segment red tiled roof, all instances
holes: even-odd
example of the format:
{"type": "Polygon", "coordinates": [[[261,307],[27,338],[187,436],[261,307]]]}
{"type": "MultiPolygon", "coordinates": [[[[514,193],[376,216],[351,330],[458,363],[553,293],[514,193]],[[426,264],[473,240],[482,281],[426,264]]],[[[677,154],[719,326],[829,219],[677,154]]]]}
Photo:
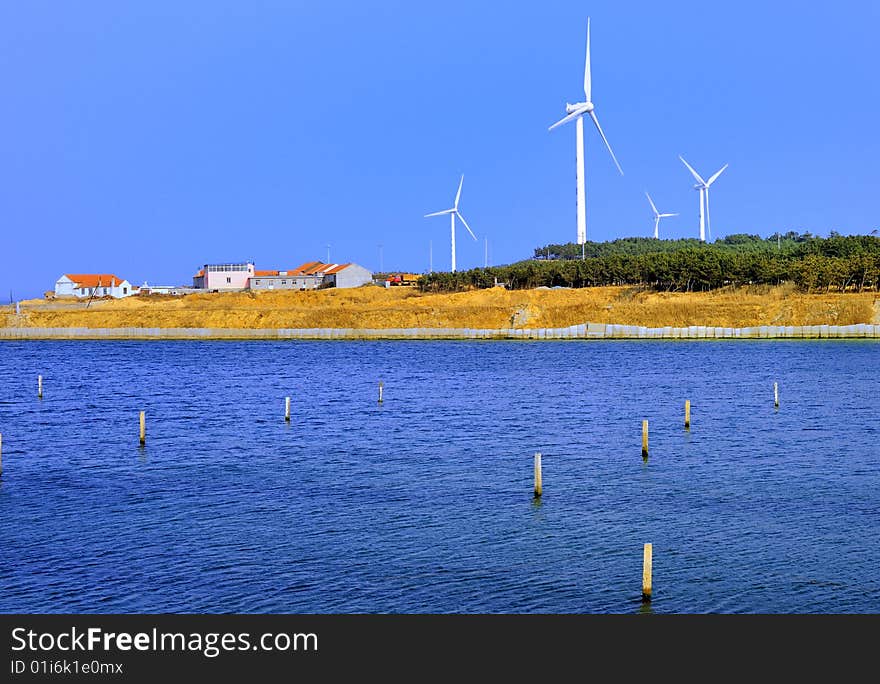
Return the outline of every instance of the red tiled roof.
{"type": "Polygon", "coordinates": [[[122,283],[123,280],[112,274],[63,274],[73,281],[76,288],[90,287],[115,287],[122,283]]]}
{"type": "Polygon", "coordinates": [[[339,272],[343,270],[351,265],[351,263],[347,263],[345,264],[335,265],[324,272],[327,274],[334,274],[339,272]]]}
{"type": "Polygon", "coordinates": [[[311,262],[307,262],[298,267],[291,272],[291,275],[311,275],[319,271],[325,265],[319,261],[313,261],[311,262]]]}
{"type": "Polygon", "coordinates": [[[256,277],[260,277],[275,276],[279,275],[279,270],[255,270],[254,275],[256,277]]]}

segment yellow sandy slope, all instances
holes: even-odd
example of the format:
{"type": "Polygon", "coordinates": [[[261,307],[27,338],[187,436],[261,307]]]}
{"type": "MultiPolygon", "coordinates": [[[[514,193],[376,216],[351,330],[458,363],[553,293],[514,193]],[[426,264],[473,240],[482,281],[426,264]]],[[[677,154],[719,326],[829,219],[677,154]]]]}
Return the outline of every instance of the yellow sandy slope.
{"type": "Polygon", "coordinates": [[[630,287],[611,287],[570,290],[547,290],[509,291],[499,288],[452,294],[422,294],[413,289],[368,287],[349,290],[200,294],[182,297],[160,296],[94,301],[87,310],[82,302],[32,300],[22,304],[22,314],[15,317],[7,306],[0,313],[0,324],[39,327],[191,327],[224,328],[390,328],[429,327],[508,328],[561,327],[589,321],[654,327],[699,325],[737,327],[764,325],[799,325],[880,323],[877,293],[801,294],[788,287],[727,289],[706,293],[657,293],[630,287]]]}

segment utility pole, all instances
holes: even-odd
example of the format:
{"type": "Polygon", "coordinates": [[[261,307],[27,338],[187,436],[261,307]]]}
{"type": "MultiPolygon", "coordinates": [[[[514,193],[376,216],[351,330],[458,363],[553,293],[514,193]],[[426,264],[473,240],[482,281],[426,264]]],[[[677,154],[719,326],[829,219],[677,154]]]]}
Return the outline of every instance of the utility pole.
{"type": "Polygon", "coordinates": [[[328,243],[326,246],[327,250],[327,261],[326,263],[330,264],[330,254],[331,244],[328,243]]]}
{"type": "Polygon", "coordinates": [[[484,268],[488,268],[488,239],[484,237],[484,268]]]}
{"type": "Polygon", "coordinates": [[[91,288],[91,292],[88,300],[85,308],[89,308],[90,304],[96,293],[98,289],[102,286],[102,281],[99,275],[98,283],[98,287],[94,288],[91,288]]]}
{"type": "Polygon", "coordinates": [[[433,273],[433,262],[432,245],[432,241],[429,240],[429,273],[433,273]]]}

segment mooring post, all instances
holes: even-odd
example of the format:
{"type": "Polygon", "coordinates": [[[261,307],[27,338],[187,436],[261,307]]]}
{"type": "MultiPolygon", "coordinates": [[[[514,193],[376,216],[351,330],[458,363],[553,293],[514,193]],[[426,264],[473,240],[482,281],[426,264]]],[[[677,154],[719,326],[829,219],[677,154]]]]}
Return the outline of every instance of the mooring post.
{"type": "Polygon", "coordinates": [[[378,399],[378,403],[383,403],[383,391],[384,385],[382,381],[379,381],[378,390],[379,388],[378,399]]]}
{"type": "Polygon", "coordinates": [[[540,452],[536,452],[534,455],[534,495],[536,499],[542,496],[542,464],[541,460],[542,456],[540,452]]]}
{"type": "Polygon", "coordinates": [[[652,543],[644,543],[643,560],[642,598],[643,602],[650,602],[652,593],[652,543]]]}
{"type": "Polygon", "coordinates": [[[775,408],[779,408],[778,386],[778,382],[774,382],[774,404],[775,408]]]}
{"type": "Polygon", "coordinates": [[[43,391],[42,387],[43,383],[42,375],[38,375],[38,398],[42,399],[43,395],[43,391]]]}
{"type": "Polygon", "coordinates": [[[139,441],[141,445],[145,445],[145,411],[140,411],[139,420],[140,429],[139,430],[139,441]]]}
{"type": "Polygon", "coordinates": [[[286,422],[290,422],[290,398],[289,396],[285,398],[285,411],[284,418],[286,422]]]}
{"type": "Polygon", "coordinates": [[[648,460],[648,420],[642,420],[642,455],[643,459],[648,460]]]}
{"type": "Polygon", "coordinates": [[[686,430],[690,430],[690,414],[691,404],[690,400],[685,400],[685,415],[684,426],[686,430]]]}

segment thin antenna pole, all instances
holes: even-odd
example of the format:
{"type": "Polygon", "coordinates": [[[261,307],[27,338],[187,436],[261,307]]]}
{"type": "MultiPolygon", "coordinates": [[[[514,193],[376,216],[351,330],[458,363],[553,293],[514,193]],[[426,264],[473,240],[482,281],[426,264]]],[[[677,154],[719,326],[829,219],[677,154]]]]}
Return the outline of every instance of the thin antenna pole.
{"type": "Polygon", "coordinates": [[[488,268],[488,239],[484,237],[484,268],[488,268]]]}
{"type": "Polygon", "coordinates": [[[330,260],[330,254],[331,244],[328,243],[326,246],[327,250],[327,262],[325,263],[331,263],[330,260]]]}
{"type": "Polygon", "coordinates": [[[429,240],[429,273],[433,273],[433,258],[432,245],[432,241],[429,240]]]}
{"type": "Polygon", "coordinates": [[[383,246],[380,242],[378,245],[379,253],[379,257],[380,267],[379,271],[380,273],[384,273],[383,253],[383,246]]]}

